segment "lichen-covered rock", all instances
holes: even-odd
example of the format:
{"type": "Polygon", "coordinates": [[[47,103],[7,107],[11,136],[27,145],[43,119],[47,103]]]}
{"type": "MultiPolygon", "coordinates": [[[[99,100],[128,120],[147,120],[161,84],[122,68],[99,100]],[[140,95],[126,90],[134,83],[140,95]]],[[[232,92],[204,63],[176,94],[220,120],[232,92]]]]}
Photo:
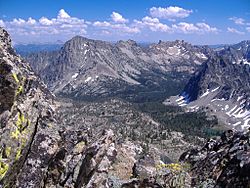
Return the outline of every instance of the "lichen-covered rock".
{"type": "Polygon", "coordinates": [[[113,133],[111,130],[103,131],[98,140],[87,146],[82,141],[74,145],[66,147],[67,141],[62,149],[58,152],[50,166],[48,170],[48,175],[45,183],[45,187],[83,187],[108,187],[108,172],[116,157],[115,138],[113,133]]]}
{"type": "Polygon", "coordinates": [[[201,149],[188,151],[183,154],[179,160],[187,162],[192,165],[190,173],[193,178],[192,182],[193,186],[198,185],[213,185],[216,187],[250,187],[250,131],[243,133],[241,132],[227,131],[219,139],[215,140],[209,140],[205,146],[201,149]]]}
{"type": "Polygon", "coordinates": [[[40,187],[46,174],[46,170],[51,159],[57,149],[57,142],[59,137],[56,126],[56,121],[53,116],[54,111],[53,102],[53,97],[40,80],[35,75],[27,64],[18,56],[15,53],[11,46],[11,40],[7,32],[2,28],[0,28],[0,136],[0,187],[40,187]]]}

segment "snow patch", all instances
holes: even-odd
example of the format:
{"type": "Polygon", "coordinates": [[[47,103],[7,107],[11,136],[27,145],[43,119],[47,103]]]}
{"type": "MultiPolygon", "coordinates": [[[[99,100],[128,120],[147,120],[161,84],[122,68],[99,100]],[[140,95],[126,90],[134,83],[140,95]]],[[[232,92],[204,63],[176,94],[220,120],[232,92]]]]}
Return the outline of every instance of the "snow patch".
{"type": "Polygon", "coordinates": [[[85,56],[89,50],[90,49],[88,49],[84,51],[83,54],[85,56]]]}
{"type": "Polygon", "coordinates": [[[237,98],[237,102],[241,100],[244,96],[240,96],[237,98]]]}
{"type": "Polygon", "coordinates": [[[93,78],[91,76],[87,77],[87,79],[85,81],[86,84],[88,82],[93,78]]]}
{"type": "Polygon", "coordinates": [[[243,125],[242,126],[241,125],[242,129],[244,129],[250,126],[250,118],[249,118],[245,120],[243,125]]]}
{"type": "Polygon", "coordinates": [[[244,65],[250,65],[250,62],[247,61],[247,59],[243,59],[242,61],[244,65]]]}
{"type": "Polygon", "coordinates": [[[183,104],[179,104],[180,107],[188,105],[184,103],[183,104]]]}
{"type": "Polygon", "coordinates": [[[184,98],[185,97],[181,96],[175,101],[178,102],[184,99],[184,98]]]}
{"type": "Polygon", "coordinates": [[[241,125],[241,121],[238,122],[233,124],[233,126],[241,125]]]}
{"type": "Polygon", "coordinates": [[[176,47],[170,47],[167,49],[167,53],[170,55],[175,55],[176,56],[180,54],[181,50],[175,46],[176,47]]]}
{"type": "Polygon", "coordinates": [[[217,90],[221,87],[218,87],[214,89],[213,88],[212,92],[218,91],[217,90]]]}
{"type": "Polygon", "coordinates": [[[220,98],[222,99],[216,98],[214,99],[212,99],[211,102],[218,101],[225,101],[225,98],[220,98]]]}
{"type": "Polygon", "coordinates": [[[210,93],[209,90],[210,89],[206,89],[208,90],[199,97],[202,98],[206,96],[210,93]]]}
{"type": "Polygon", "coordinates": [[[231,117],[232,115],[231,114],[237,107],[237,105],[235,105],[230,111],[226,113],[227,115],[231,117]]]}
{"type": "Polygon", "coordinates": [[[195,53],[196,56],[201,59],[207,59],[207,57],[202,53],[195,53]]]}
{"type": "Polygon", "coordinates": [[[79,74],[80,73],[76,73],[73,75],[72,76],[73,79],[77,77],[79,74]]]}

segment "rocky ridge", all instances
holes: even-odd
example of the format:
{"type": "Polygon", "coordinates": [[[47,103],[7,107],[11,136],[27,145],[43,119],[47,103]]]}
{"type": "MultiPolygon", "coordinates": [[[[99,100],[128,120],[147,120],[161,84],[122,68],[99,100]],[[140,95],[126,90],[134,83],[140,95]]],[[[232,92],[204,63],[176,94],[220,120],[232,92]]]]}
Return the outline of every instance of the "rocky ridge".
{"type": "Polygon", "coordinates": [[[191,78],[181,94],[177,97],[173,97],[164,103],[167,104],[176,104],[184,107],[191,111],[200,109],[203,107],[208,107],[212,114],[214,114],[225,124],[230,126],[228,127],[242,130],[247,129],[250,125],[250,86],[250,69],[249,48],[250,41],[244,41],[238,44],[230,46],[218,52],[209,58],[195,74],[191,78]]]}
{"type": "Polygon", "coordinates": [[[39,187],[42,183],[50,160],[51,160],[57,149],[58,136],[56,129],[56,121],[53,117],[54,110],[52,94],[47,90],[44,84],[37,78],[28,65],[18,56],[15,53],[11,46],[11,40],[7,32],[1,28],[0,31],[0,55],[1,59],[0,68],[0,88],[1,92],[0,113],[0,136],[0,173],[1,185],[5,185],[5,187],[39,187]]]}
{"type": "Polygon", "coordinates": [[[194,185],[201,184],[206,187],[249,187],[250,183],[250,157],[250,142],[249,138],[250,134],[250,131],[244,132],[246,133],[231,131],[231,130],[222,134],[222,136],[216,140],[212,139],[207,142],[205,146],[197,150],[193,150],[186,152],[180,157],[180,161],[187,162],[191,164],[192,168],[190,169],[190,173],[193,178],[192,183],[194,185]]]}
{"type": "Polygon", "coordinates": [[[134,41],[130,40],[126,41],[120,41],[115,44],[103,41],[93,40],[77,36],[66,42],[62,49],[56,52],[40,53],[31,54],[26,58],[36,72],[44,81],[52,91],[59,95],[73,98],[90,99],[89,98],[122,96],[122,98],[131,99],[140,97],[137,93],[145,94],[145,98],[152,93],[162,95],[168,91],[174,90],[182,86],[182,82],[204,62],[212,51],[207,47],[201,47],[193,46],[183,41],[165,42],[160,41],[158,44],[154,44],[147,47],[143,47],[139,45],[134,41]],[[168,88],[173,86],[173,90],[168,88]]]}

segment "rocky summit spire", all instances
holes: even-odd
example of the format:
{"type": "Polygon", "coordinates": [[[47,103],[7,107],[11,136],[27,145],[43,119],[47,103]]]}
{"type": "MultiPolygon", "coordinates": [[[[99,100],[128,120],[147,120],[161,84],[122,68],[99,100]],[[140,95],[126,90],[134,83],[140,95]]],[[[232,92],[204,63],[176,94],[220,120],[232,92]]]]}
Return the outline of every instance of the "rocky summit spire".
{"type": "Polygon", "coordinates": [[[0,28],[0,114],[0,187],[40,187],[45,174],[46,166],[57,149],[57,137],[58,139],[55,123],[53,116],[54,111],[53,108],[51,94],[33,73],[28,65],[18,56],[14,52],[11,46],[11,41],[7,32],[2,28],[0,28]]]}

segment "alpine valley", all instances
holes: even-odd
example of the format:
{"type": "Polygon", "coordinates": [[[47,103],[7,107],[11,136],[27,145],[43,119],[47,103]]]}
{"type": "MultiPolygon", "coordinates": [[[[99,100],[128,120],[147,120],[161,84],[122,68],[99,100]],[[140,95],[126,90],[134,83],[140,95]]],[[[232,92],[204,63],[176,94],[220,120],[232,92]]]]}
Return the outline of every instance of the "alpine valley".
{"type": "Polygon", "coordinates": [[[250,187],[250,41],[243,41],[237,44],[213,48],[193,45],[181,40],[170,42],[159,41],[155,44],[141,44],[131,40],[113,43],[76,36],[64,44],[24,45],[12,48],[10,35],[4,28],[0,28],[0,188],[149,188],[179,188],[198,187],[209,188],[240,187],[245,188],[250,187]]]}

